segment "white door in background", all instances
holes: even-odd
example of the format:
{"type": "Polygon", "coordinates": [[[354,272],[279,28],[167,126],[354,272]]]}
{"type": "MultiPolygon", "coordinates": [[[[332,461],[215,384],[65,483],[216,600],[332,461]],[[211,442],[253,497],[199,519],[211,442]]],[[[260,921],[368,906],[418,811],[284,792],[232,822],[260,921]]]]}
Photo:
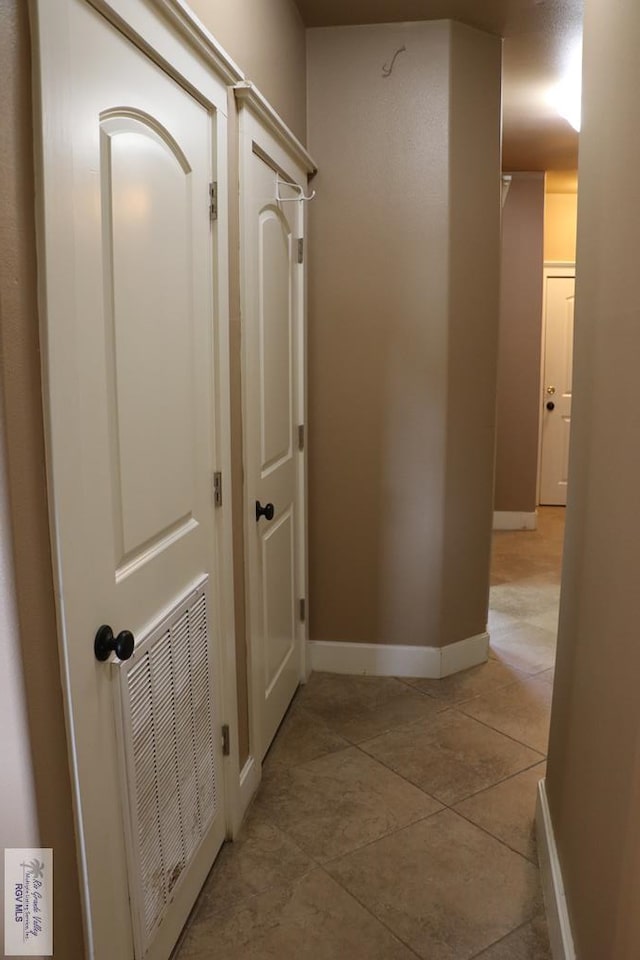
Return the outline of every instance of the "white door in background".
{"type": "Polygon", "coordinates": [[[299,243],[303,235],[304,214],[301,201],[277,202],[277,180],[284,165],[287,178],[306,186],[306,175],[283,152],[244,105],[241,117],[242,174],[241,178],[242,230],[242,275],[244,331],[245,485],[249,649],[252,698],[252,751],[261,760],[265,755],[301,679],[304,632],[299,602],[304,598],[306,535],[304,496],[305,456],[300,444],[298,427],[304,425],[304,380],[303,267],[299,243]]]}
{"type": "Polygon", "coordinates": [[[550,275],[545,275],[544,355],[543,360],[541,449],[540,468],[540,504],[545,505],[566,505],[571,415],[575,279],[573,275],[550,275]]]}
{"type": "MultiPolygon", "coordinates": [[[[219,452],[215,332],[214,233],[209,211],[217,112],[204,106],[84,0],[41,0],[38,6],[44,163],[43,295],[49,466],[64,683],[76,805],[88,955],[94,960],[167,960],[226,832],[221,752],[220,592],[216,547],[221,537],[221,511],[214,517],[212,477],[219,452]],[[102,661],[95,653],[94,640],[101,625],[111,626],[121,644],[102,661]]],[[[119,6],[149,16],[147,5],[128,0],[119,6]]]]}

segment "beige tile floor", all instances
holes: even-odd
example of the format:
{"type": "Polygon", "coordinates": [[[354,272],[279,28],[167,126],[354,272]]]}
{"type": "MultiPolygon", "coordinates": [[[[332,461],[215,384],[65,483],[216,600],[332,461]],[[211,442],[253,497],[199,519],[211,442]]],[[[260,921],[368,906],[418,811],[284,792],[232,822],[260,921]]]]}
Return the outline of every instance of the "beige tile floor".
{"type": "Polygon", "coordinates": [[[494,539],[490,624],[492,647],[489,663],[441,681],[314,675],[298,693],[267,757],[262,784],[237,841],[224,847],[197,904],[176,956],[180,960],[403,960],[550,960],[550,953],[540,893],[533,826],[536,782],[544,775],[555,647],[564,511],[560,508],[541,509],[538,532],[497,533],[494,539]]]}

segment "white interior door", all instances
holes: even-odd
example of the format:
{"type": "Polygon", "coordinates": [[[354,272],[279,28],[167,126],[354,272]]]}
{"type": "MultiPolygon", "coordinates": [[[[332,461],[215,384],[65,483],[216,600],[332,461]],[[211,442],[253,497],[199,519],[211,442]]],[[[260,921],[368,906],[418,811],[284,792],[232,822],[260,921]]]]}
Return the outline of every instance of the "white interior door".
{"type": "MultiPolygon", "coordinates": [[[[242,259],[244,306],[244,353],[246,529],[248,568],[248,612],[253,710],[254,751],[262,760],[300,681],[302,632],[300,602],[304,597],[305,528],[303,490],[304,453],[299,442],[299,426],[303,426],[303,267],[299,255],[303,226],[302,201],[277,202],[278,167],[263,147],[271,147],[267,134],[246,116],[243,123],[243,174],[241,183],[243,214],[242,259]]],[[[306,177],[289,161],[288,179],[306,184],[306,177]]]]}
{"type": "Polygon", "coordinates": [[[544,354],[543,393],[540,482],[540,503],[548,505],[567,505],[567,491],[571,414],[575,278],[571,276],[547,276],[545,280],[544,354]]]}
{"type": "Polygon", "coordinates": [[[48,436],[54,547],[60,601],[59,614],[89,955],[96,960],[167,959],[226,833],[220,748],[221,696],[218,578],[212,480],[218,446],[215,335],[214,232],[208,209],[218,117],[211,106],[204,106],[84,0],[42,0],[38,5],[44,164],[44,287],[48,436]],[[103,663],[94,656],[94,637],[100,625],[110,625],[121,644],[103,663]],[[135,636],[134,656],[126,660],[128,638],[123,629],[135,636]]]}

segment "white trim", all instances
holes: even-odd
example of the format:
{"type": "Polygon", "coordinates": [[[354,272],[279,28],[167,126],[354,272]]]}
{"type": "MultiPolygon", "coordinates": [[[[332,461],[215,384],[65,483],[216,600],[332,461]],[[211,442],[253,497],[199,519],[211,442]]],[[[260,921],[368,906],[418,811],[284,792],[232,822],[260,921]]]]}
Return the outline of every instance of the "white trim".
{"type": "Polygon", "coordinates": [[[239,800],[238,804],[236,829],[233,834],[234,836],[243,820],[253,798],[260,784],[261,778],[261,764],[252,754],[246,761],[240,774],[239,783],[239,800]]]}
{"type": "Polygon", "coordinates": [[[228,84],[232,84],[244,79],[244,73],[195,14],[189,4],[183,0],[155,0],[185,39],[203,55],[211,66],[225,79],[228,84]]]}
{"type": "Polygon", "coordinates": [[[502,174],[504,176],[509,176],[514,179],[525,181],[529,180],[529,181],[533,180],[544,179],[546,173],[542,172],[524,172],[520,171],[504,170],[502,174]]]}
{"type": "Polygon", "coordinates": [[[575,261],[544,261],[543,270],[546,276],[547,271],[550,276],[575,276],[575,270],[576,266],[575,261]]]}
{"type": "Polygon", "coordinates": [[[222,509],[214,510],[218,573],[220,661],[222,672],[222,701],[220,706],[224,712],[218,721],[227,723],[230,729],[231,747],[230,755],[223,759],[226,825],[228,834],[235,835],[243,816],[239,751],[239,721],[237,693],[237,659],[235,605],[235,584],[233,563],[233,505],[231,447],[231,354],[229,312],[229,208],[228,125],[226,115],[224,121],[218,123],[214,144],[218,190],[218,220],[212,227],[217,247],[213,248],[217,256],[217,269],[214,291],[218,321],[214,326],[214,334],[217,339],[213,357],[216,382],[215,465],[223,473],[225,491],[222,509]]]}
{"type": "Polygon", "coordinates": [[[576,272],[576,266],[575,261],[545,261],[543,265],[543,290],[541,328],[540,377],[539,421],[538,426],[538,456],[536,480],[536,502],[540,504],[542,457],[543,427],[543,418],[541,414],[545,400],[545,391],[544,376],[545,372],[546,330],[547,280],[552,278],[572,276],[575,280],[576,272]]]}
{"type": "Polygon", "coordinates": [[[244,105],[247,105],[266,128],[285,148],[292,157],[303,169],[308,176],[317,173],[317,166],[303,145],[288,127],[280,116],[255,86],[248,80],[234,85],[234,92],[237,100],[244,105]]]}
{"type": "Polygon", "coordinates": [[[314,671],[359,675],[441,678],[487,661],[489,646],[489,634],[485,632],[444,647],[408,646],[330,641],[308,641],[308,659],[314,671]]]}
{"type": "Polygon", "coordinates": [[[537,511],[530,512],[508,511],[494,511],[493,520],[493,530],[537,530],[537,511]]]}
{"type": "Polygon", "coordinates": [[[185,43],[225,84],[232,85],[245,79],[243,72],[199,19],[185,0],[157,0],[147,9],[139,9],[129,0],[86,0],[144,50],[150,35],[155,38],[151,49],[158,50],[160,37],[176,49],[166,58],[170,73],[175,60],[174,56],[185,43]]]}
{"type": "Polygon", "coordinates": [[[481,664],[487,661],[489,653],[489,632],[479,634],[445,646],[441,648],[440,677],[445,677],[481,664]]]}
{"type": "Polygon", "coordinates": [[[576,956],[571,929],[562,875],[546,793],[546,782],[543,778],[538,785],[538,791],[536,813],[536,831],[538,856],[550,941],[554,960],[575,960],[576,956]]]}

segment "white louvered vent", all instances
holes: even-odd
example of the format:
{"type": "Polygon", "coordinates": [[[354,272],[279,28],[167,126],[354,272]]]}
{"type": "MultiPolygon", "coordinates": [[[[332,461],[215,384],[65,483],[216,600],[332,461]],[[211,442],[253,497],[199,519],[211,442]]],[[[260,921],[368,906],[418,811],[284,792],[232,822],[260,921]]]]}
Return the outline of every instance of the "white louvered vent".
{"type": "Polygon", "coordinates": [[[126,763],[131,834],[130,867],[135,873],[131,887],[142,947],[145,951],[163,917],[177,883],[192,859],[217,809],[215,766],[214,724],[206,578],[185,597],[157,627],[138,643],[132,660],[119,664],[122,713],[122,744],[126,763]]]}

